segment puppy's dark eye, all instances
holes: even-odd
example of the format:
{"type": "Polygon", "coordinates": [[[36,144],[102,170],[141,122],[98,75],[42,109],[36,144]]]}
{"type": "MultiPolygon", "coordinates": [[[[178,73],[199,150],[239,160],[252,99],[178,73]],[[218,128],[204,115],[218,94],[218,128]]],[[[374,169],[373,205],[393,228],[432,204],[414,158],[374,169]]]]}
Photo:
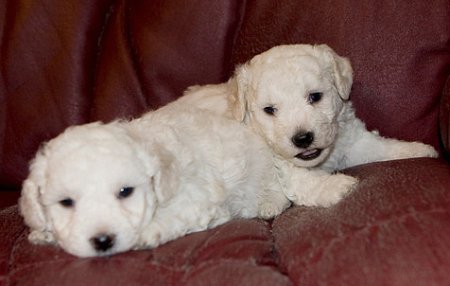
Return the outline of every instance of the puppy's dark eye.
{"type": "Polygon", "coordinates": [[[264,109],[263,109],[266,114],[271,115],[275,115],[275,114],[277,110],[275,107],[271,106],[266,106],[268,107],[264,107],[264,109]]]}
{"type": "Polygon", "coordinates": [[[121,199],[127,198],[127,197],[131,196],[134,191],[134,188],[132,187],[124,187],[122,188],[121,188],[118,194],[118,198],[121,199]]]}
{"type": "Polygon", "coordinates": [[[74,200],[70,198],[66,198],[64,199],[59,201],[59,204],[64,207],[69,208],[73,207],[75,204],[74,200]]]}
{"type": "Polygon", "coordinates": [[[310,93],[308,98],[308,102],[311,104],[315,103],[321,100],[323,95],[323,93],[319,92],[312,92],[314,93],[310,93]]]}

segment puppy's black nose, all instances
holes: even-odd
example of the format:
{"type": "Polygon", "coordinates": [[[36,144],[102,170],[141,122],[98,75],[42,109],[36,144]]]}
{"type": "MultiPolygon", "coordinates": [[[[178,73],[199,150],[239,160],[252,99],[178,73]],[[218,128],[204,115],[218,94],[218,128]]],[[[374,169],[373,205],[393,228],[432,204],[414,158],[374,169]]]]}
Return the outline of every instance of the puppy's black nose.
{"type": "Polygon", "coordinates": [[[314,140],[314,133],[312,132],[300,132],[296,134],[291,139],[294,145],[300,148],[305,148],[309,147],[314,140]]]}
{"type": "Polygon", "coordinates": [[[108,250],[114,246],[115,240],[115,235],[109,234],[100,234],[90,239],[90,241],[95,250],[99,251],[100,252],[104,252],[108,250]]]}

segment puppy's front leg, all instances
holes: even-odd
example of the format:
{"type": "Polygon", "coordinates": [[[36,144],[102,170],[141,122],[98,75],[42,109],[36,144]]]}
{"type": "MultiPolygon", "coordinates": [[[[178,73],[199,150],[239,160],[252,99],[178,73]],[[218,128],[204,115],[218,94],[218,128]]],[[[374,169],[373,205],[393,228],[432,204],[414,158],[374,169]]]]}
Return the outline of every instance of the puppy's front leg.
{"type": "Polygon", "coordinates": [[[331,174],[325,171],[317,169],[310,169],[294,167],[283,180],[283,190],[288,199],[297,205],[328,207],[338,202],[357,185],[358,180],[356,178],[342,174],[331,174]]]}

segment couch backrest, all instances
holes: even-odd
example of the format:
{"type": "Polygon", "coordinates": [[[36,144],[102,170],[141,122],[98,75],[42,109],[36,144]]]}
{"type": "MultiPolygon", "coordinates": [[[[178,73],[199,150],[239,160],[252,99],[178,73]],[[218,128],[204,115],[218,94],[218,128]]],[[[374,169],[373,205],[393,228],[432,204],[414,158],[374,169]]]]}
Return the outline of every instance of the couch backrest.
{"type": "Polygon", "coordinates": [[[54,137],[67,126],[91,121],[136,116],[151,108],[156,108],[178,97],[187,86],[195,84],[217,83],[225,81],[232,73],[234,66],[275,45],[290,43],[327,43],[339,53],[351,59],[356,74],[352,95],[358,114],[370,128],[379,129],[382,134],[408,140],[421,140],[439,147],[438,122],[439,102],[450,68],[450,6],[447,0],[380,1],[364,0],[313,1],[229,0],[166,1],[162,0],[109,1],[105,0],[8,0],[0,2],[0,139],[0,185],[18,187],[27,174],[27,165],[41,142],[54,137]]]}

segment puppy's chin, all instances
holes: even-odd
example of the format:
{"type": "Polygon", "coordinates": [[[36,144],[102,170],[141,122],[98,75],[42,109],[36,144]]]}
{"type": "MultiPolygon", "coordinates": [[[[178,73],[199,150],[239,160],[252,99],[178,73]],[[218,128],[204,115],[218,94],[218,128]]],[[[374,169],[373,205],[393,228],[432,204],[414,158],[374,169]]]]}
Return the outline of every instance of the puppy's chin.
{"type": "Polygon", "coordinates": [[[84,248],[68,247],[70,248],[64,247],[62,247],[64,250],[72,255],[79,257],[103,257],[112,255],[127,251],[131,249],[132,248],[121,249],[114,247],[105,251],[97,251],[92,248],[92,247],[88,246],[84,248]]]}
{"type": "Polygon", "coordinates": [[[134,245],[124,245],[119,243],[115,245],[109,249],[102,251],[96,250],[90,243],[86,242],[73,242],[69,243],[61,241],[57,242],[61,248],[68,253],[75,256],[80,257],[103,257],[112,255],[127,251],[132,249],[134,245]]]}
{"type": "Polygon", "coordinates": [[[298,153],[292,158],[290,158],[290,160],[294,165],[298,167],[309,168],[315,167],[319,165],[325,161],[328,156],[330,152],[330,148],[327,148],[323,149],[316,149],[306,150],[298,153]]]}
{"type": "Polygon", "coordinates": [[[58,241],[58,245],[66,252],[74,256],[81,257],[89,257],[100,256],[88,245],[77,245],[63,241],[58,241]]]}

